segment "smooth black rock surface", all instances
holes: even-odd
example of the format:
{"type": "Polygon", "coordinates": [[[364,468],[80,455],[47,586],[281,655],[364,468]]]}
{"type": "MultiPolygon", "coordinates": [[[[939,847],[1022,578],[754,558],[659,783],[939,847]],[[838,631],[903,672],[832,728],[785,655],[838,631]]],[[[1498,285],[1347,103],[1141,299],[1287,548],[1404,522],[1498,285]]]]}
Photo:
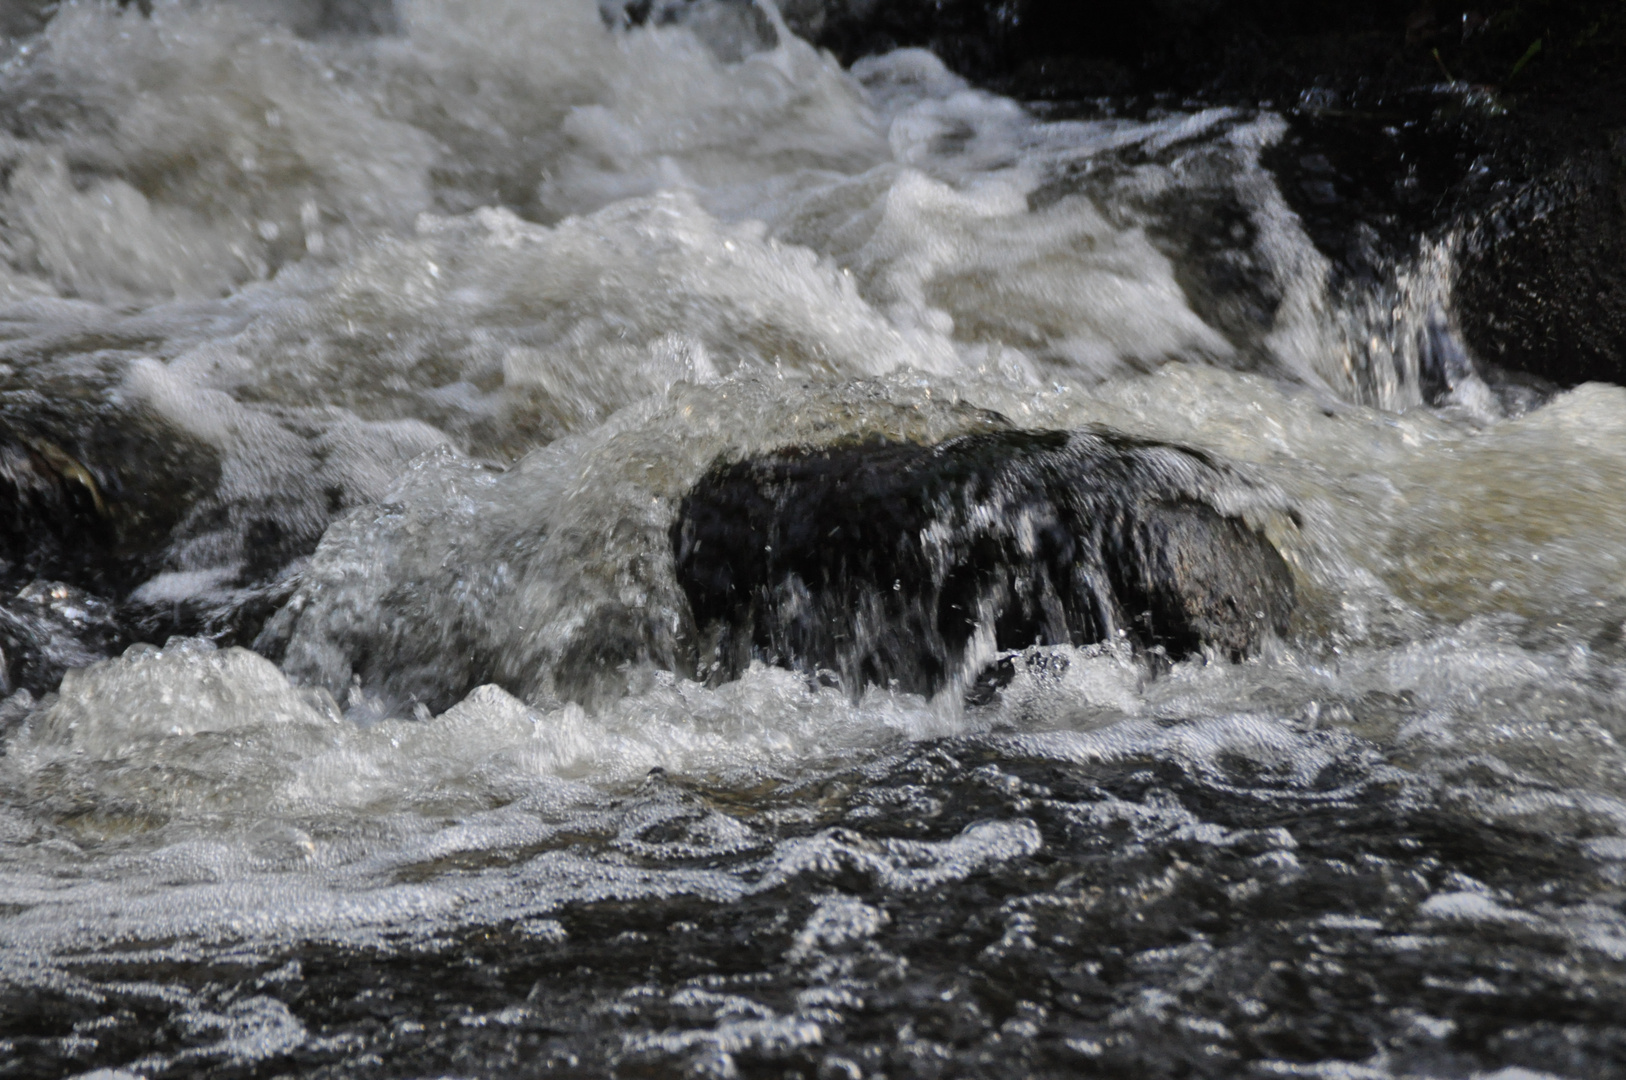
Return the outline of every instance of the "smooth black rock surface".
{"type": "Polygon", "coordinates": [[[685,497],[671,532],[678,577],[710,652],[711,676],[732,678],[755,658],[801,670],[835,672],[850,693],[872,683],[927,693],[978,673],[964,670],[968,657],[1036,645],[1096,643],[1121,635],[1179,658],[1207,647],[1234,659],[1249,654],[1271,633],[1285,633],[1295,598],[1291,572],[1271,544],[1245,523],[1214,508],[1198,490],[1220,470],[1194,451],[1092,433],[1015,431],[963,436],[935,446],[877,443],[816,449],[793,448],[743,462],[719,462],[685,497]]]}

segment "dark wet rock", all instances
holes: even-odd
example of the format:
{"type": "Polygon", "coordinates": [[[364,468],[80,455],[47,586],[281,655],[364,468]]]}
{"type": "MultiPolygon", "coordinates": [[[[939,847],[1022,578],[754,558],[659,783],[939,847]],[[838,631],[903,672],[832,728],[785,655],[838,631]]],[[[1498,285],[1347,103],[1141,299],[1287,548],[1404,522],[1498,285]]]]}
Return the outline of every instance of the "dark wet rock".
{"type": "Polygon", "coordinates": [[[754,658],[803,670],[835,672],[852,693],[871,683],[926,693],[978,674],[961,670],[977,649],[1014,650],[1037,644],[1094,643],[1125,635],[1141,646],[1179,657],[1207,648],[1236,659],[1253,652],[1268,634],[1285,632],[1294,601],[1293,577],[1278,553],[1255,529],[1206,501],[1222,484],[1222,469],[1195,452],[1094,433],[1003,432],[965,436],[934,446],[880,443],[817,449],[790,448],[765,457],[716,465],[686,496],[671,531],[678,576],[697,624],[713,646],[713,676],[734,677],[754,658]]]}
{"type": "Polygon", "coordinates": [[[1288,132],[1260,158],[1276,177],[1284,198],[1299,218],[1307,234],[1332,263],[1337,283],[1375,284],[1391,270],[1396,260],[1415,254],[1418,238],[1448,224],[1462,186],[1488,193],[1492,180],[1488,171],[1475,172],[1477,127],[1484,121],[1454,93],[1420,88],[1363,106],[1346,104],[1337,94],[1314,95],[1286,113],[1288,132]]]}
{"type": "MultiPolygon", "coordinates": [[[[224,528],[224,510],[211,505],[211,496],[221,485],[220,453],[139,411],[119,408],[89,386],[60,392],[0,391],[0,587],[10,592],[38,578],[59,582],[121,604],[139,584],[164,570],[179,542],[224,528]]],[[[139,605],[119,618],[145,622],[147,632],[132,631],[135,638],[161,641],[170,634],[205,631],[209,616],[172,605],[139,605]]],[[[287,544],[281,534],[257,537],[260,560],[276,569],[313,548],[320,530],[287,544]]],[[[268,518],[279,508],[259,507],[268,518]]]]}
{"type": "MultiPolygon", "coordinates": [[[[1450,242],[1456,261],[1452,298],[1454,328],[1470,364],[1491,387],[1528,398],[1587,381],[1626,382],[1626,91],[1606,87],[1568,99],[1525,97],[1460,87],[1422,89],[1367,105],[1310,105],[1289,112],[1290,132],[1262,160],[1276,174],[1284,197],[1335,269],[1336,285],[1370,288],[1431,238],[1450,242]]],[[[1423,373],[1430,401],[1451,378],[1444,365],[1423,373]]]]}
{"type": "Polygon", "coordinates": [[[1626,384],[1626,93],[1615,94],[1610,126],[1589,110],[1552,116],[1548,128],[1514,133],[1508,156],[1554,164],[1509,191],[1478,215],[1461,253],[1456,297],[1466,341],[1480,357],[1512,370],[1533,373],[1566,387],[1590,380],[1626,384]]]}
{"type": "MultiPolygon", "coordinates": [[[[252,641],[266,615],[285,597],[288,567],[312,552],[332,518],[377,496],[385,479],[441,437],[425,424],[335,430],[334,413],[323,410],[233,413],[236,406],[205,394],[166,403],[163,370],[140,351],[158,331],[111,317],[0,340],[0,596],[38,578],[63,582],[115,601],[133,640],[161,642],[173,634],[204,634],[224,645],[252,641]]],[[[0,339],[17,327],[0,326],[0,339]]]]}
{"type": "Polygon", "coordinates": [[[1413,0],[1225,0],[1156,0],[1130,5],[1074,0],[825,0],[798,0],[785,8],[791,26],[847,61],[901,46],[927,46],[968,78],[1022,97],[1054,100],[1142,94],[1200,95],[1290,105],[1304,92],[1356,93],[1372,98],[1440,81],[1540,89],[1604,78],[1626,54],[1626,28],[1620,15],[1598,0],[1529,0],[1483,3],[1430,3],[1413,0]]]}
{"type": "Polygon", "coordinates": [[[222,466],[220,451],[128,399],[123,389],[129,341],[115,341],[93,329],[77,333],[71,327],[59,335],[6,341],[0,352],[0,451],[14,464],[12,473],[28,481],[28,491],[0,479],[0,510],[11,512],[12,550],[22,553],[0,580],[11,591],[36,578],[56,580],[106,596],[119,597],[163,568],[168,546],[194,509],[221,486],[222,466]]]}
{"type": "Polygon", "coordinates": [[[37,576],[71,576],[92,579],[100,575],[114,541],[114,531],[104,490],[106,483],[51,440],[32,436],[0,421],[0,586],[14,587],[37,576]]]}
{"type": "MultiPolygon", "coordinates": [[[[1068,112],[1138,113],[1150,108],[1202,104],[1265,105],[1289,119],[1289,134],[1265,158],[1288,203],[1334,268],[1335,287],[1379,289],[1425,240],[1452,237],[1459,243],[1454,327],[1481,381],[1516,404],[1541,400],[1548,388],[1593,380],[1626,382],[1626,85],[1626,17],[1619,5],[1589,0],[1525,0],[1479,4],[1381,0],[1359,4],[1270,0],[1156,0],[1131,6],[1055,0],[903,0],[884,4],[860,0],[809,1],[786,9],[790,23],[847,61],[907,44],[930,47],[956,71],[990,88],[1068,112]]],[[[1449,400],[1447,371],[1424,372],[1426,401],[1449,400]]]]}
{"type": "Polygon", "coordinates": [[[38,694],[56,689],[65,671],[107,658],[122,650],[127,642],[113,603],[59,582],[35,581],[0,604],[0,695],[22,689],[38,694]]]}
{"type": "MultiPolygon", "coordinates": [[[[0,391],[0,595],[8,595],[36,580],[47,580],[110,607],[122,640],[160,642],[175,634],[208,636],[224,645],[252,641],[266,618],[285,600],[290,587],[289,565],[313,551],[330,517],[355,501],[346,491],[326,499],[303,490],[237,493],[221,482],[225,460],[219,450],[137,409],[123,408],[90,392],[72,396],[0,391]],[[184,589],[140,589],[165,572],[191,570],[202,576],[201,587],[182,577],[184,589]]],[[[18,685],[53,687],[63,665],[52,660],[22,676],[18,685]]],[[[14,664],[22,645],[6,636],[5,622],[11,601],[0,602],[0,644],[14,664]]],[[[100,646],[87,640],[83,656],[68,666],[101,658],[100,646]]]]}

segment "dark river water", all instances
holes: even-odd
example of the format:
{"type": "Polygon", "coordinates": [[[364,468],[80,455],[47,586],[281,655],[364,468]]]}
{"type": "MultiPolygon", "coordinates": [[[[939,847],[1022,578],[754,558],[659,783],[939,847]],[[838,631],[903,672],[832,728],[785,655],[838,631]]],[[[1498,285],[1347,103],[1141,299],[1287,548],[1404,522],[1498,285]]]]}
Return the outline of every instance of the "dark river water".
{"type": "Polygon", "coordinates": [[[383,34],[320,32],[292,5],[153,3],[151,11],[68,3],[0,67],[0,421],[12,488],[25,457],[100,521],[50,559],[7,563],[0,771],[0,1077],[1024,1077],[1607,1078],[1626,1066],[1626,389],[1590,383],[1541,401],[1480,382],[1453,329],[1451,236],[1425,242],[1359,288],[1340,282],[1261,161],[1289,129],[1277,111],[1167,103],[1038,110],[969,86],[928,52],[907,48],[842,67],[762,8],[705,0],[634,27],[582,0],[401,0],[383,34]],[[920,685],[749,662],[710,668],[672,554],[679,507],[708,468],[792,447],[924,444],[1003,429],[1080,432],[1191,449],[1177,482],[1279,551],[1297,598],[1287,627],[1241,653],[1148,650],[1127,635],[1010,650],[973,618],[960,666],[920,685]]]}

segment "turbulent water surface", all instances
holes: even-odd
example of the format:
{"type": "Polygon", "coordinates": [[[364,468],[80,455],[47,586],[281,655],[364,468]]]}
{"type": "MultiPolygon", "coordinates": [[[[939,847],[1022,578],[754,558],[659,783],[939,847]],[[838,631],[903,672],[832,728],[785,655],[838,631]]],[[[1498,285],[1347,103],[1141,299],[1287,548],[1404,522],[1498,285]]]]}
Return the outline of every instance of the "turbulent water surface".
{"type": "Polygon", "coordinates": [[[1591,383],[1538,404],[1478,382],[1451,331],[1451,238],[1423,245],[1377,285],[1341,285],[1259,161],[1287,127],[1272,111],[1179,105],[1041,113],[967,85],[927,52],[904,49],[843,67],[792,34],[773,9],[702,0],[632,20],[583,0],[406,0],[365,26],[323,24],[310,5],[157,3],[150,10],[68,3],[0,67],[0,418],[96,500],[134,506],[97,572],[16,581],[1,613],[44,677],[0,702],[0,1076],[482,1075],[1604,1077],[1626,1072],[1626,390],[1591,383]],[[930,441],[1007,428],[1103,431],[1202,451],[1207,498],[1269,539],[1291,569],[1298,599],[1289,630],[1238,664],[1212,650],[1172,662],[1120,639],[1022,650],[996,694],[967,694],[974,664],[930,696],[755,663],[731,680],[706,667],[668,539],[682,497],[713,464],[794,446],[930,441]],[[1425,374],[1445,368],[1451,394],[1428,399],[1425,374]]]}

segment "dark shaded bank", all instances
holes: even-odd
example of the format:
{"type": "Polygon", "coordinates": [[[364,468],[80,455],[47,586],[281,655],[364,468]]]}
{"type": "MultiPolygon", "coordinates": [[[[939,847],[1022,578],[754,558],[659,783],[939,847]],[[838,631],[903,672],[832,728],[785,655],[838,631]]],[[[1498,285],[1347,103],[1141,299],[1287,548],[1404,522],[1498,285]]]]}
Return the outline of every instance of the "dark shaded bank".
{"type": "Polygon", "coordinates": [[[1214,95],[1289,103],[1311,87],[1380,97],[1431,82],[1458,80],[1524,92],[1569,95],[1622,79],[1620,65],[1626,58],[1626,14],[1607,0],[1537,0],[1436,3],[1425,0],[1152,0],[1134,5],[1090,0],[889,0],[785,0],[790,25],[847,61],[900,46],[925,46],[972,80],[1029,99],[1054,100],[1161,93],[1214,95]]]}
{"type": "Polygon", "coordinates": [[[904,45],[928,47],[980,85],[1064,112],[1143,109],[1203,103],[1269,105],[1288,116],[1291,132],[1267,159],[1291,205],[1344,280],[1366,284],[1415,252],[1423,237],[1459,237],[1455,321],[1461,337],[1478,358],[1506,371],[1567,387],[1587,380],[1626,382],[1626,7],[1606,0],[1537,0],[1459,4],[1395,0],[1347,3],[1264,0],[1158,0],[1136,5],[1038,0],[991,3],[978,0],[789,0],[790,23],[845,61],[904,45]]]}

